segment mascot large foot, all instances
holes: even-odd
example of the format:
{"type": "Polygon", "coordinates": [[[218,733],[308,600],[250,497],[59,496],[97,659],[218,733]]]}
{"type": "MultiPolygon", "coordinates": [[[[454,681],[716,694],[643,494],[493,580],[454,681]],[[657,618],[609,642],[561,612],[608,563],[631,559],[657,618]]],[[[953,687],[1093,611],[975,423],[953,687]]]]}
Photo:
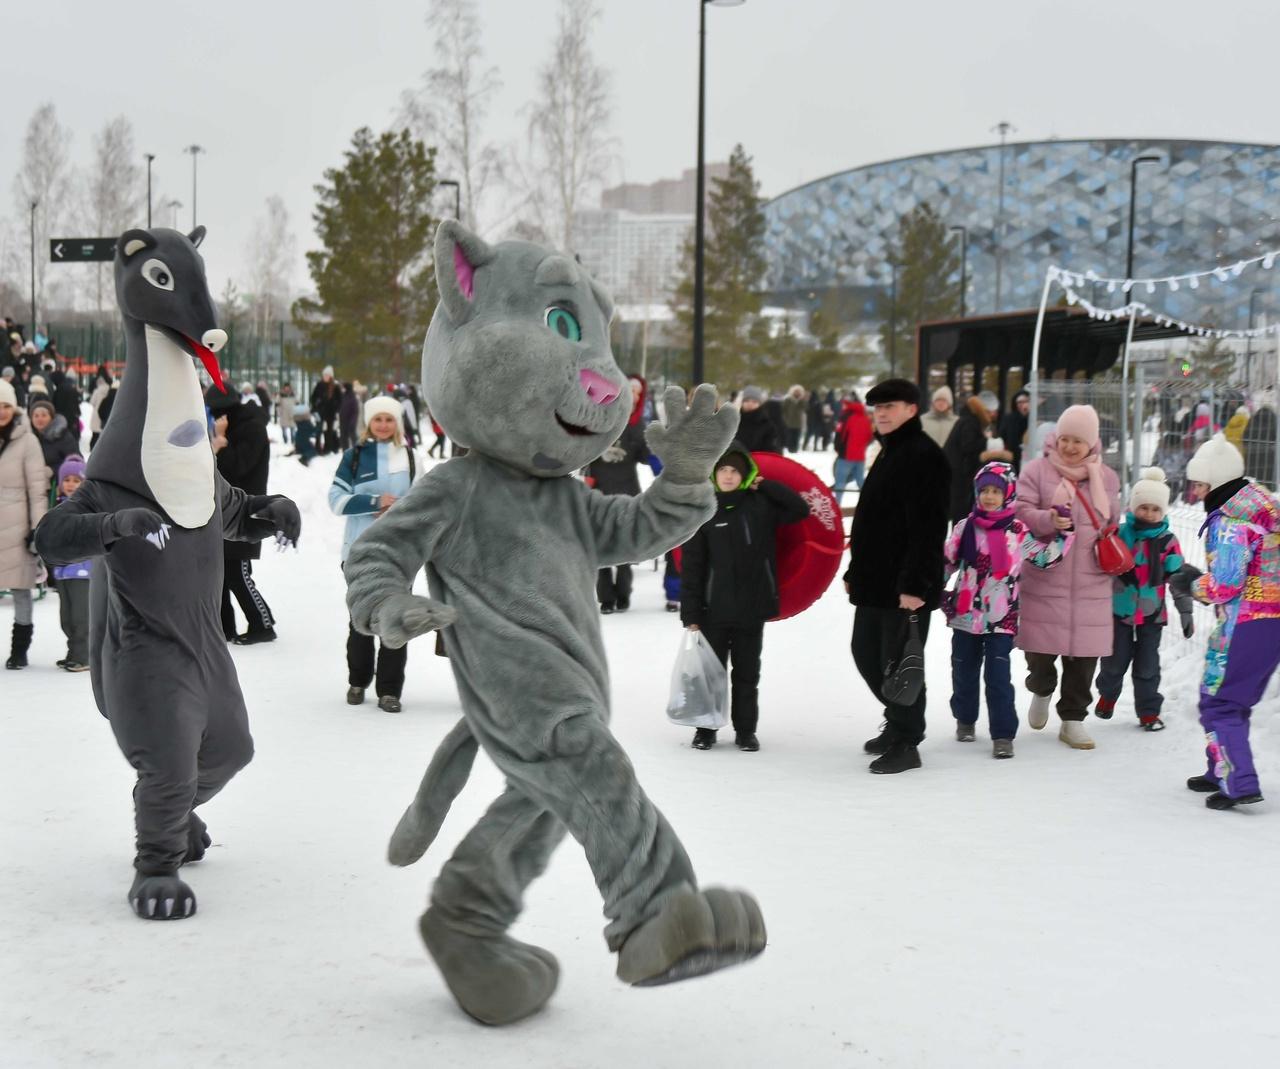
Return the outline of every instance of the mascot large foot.
{"type": "Polygon", "coordinates": [[[673,896],[659,914],[631,933],[619,952],[617,970],[618,979],[635,986],[651,986],[684,980],[744,962],[760,954],[766,946],[766,930],[759,906],[748,893],[717,888],[673,896]]]}
{"type": "Polygon", "coordinates": [[[557,985],[560,968],[554,956],[543,949],[517,941],[507,936],[481,937],[464,934],[452,929],[436,909],[430,907],[421,917],[419,927],[427,948],[459,1006],[474,1019],[489,1026],[509,1024],[535,1013],[549,1000],[557,985]]]}
{"type": "Polygon", "coordinates": [[[175,875],[149,875],[137,873],[127,898],[138,917],[150,920],[166,920],[183,919],[196,913],[196,898],[191,888],[175,875]]]}
{"type": "Polygon", "coordinates": [[[183,865],[188,864],[202,860],[208,847],[210,847],[212,842],[211,837],[207,831],[207,826],[199,816],[192,812],[189,817],[188,840],[188,848],[182,862],[183,865]]]}

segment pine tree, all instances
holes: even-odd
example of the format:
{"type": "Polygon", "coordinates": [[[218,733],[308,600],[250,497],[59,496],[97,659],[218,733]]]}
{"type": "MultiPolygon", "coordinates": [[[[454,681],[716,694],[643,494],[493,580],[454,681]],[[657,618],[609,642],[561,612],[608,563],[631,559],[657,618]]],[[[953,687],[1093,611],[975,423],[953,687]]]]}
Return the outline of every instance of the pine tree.
{"type": "MultiPolygon", "coordinates": [[[[766,267],[764,248],[765,218],[751,159],[740,144],[732,152],[726,177],[713,180],[707,207],[707,233],[705,249],[705,299],[704,332],[705,377],[725,390],[742,387],[750,379],[770,341],[768,325],[761,318],[762,299],[761,290],[766,267]]],[[[686,337],[692,338],[694,250],[692,235],[684,248],[685,274],[677,286],[672,301],[673,312],[686,337]]]]}
{"type": "Polygon", "coordinates": [[[890,252],[889,264],[896,264],[896,301],[886,292],[881,303],[881,336],[885,358],[891,361],[891,371],[899,376],[912,377],[916,361],[916,328],[920,323],[959,316],[959,290],[954,278],[959,269],[959,259],[946,224],[927,201],[901,217],[897,241],[890,252]]]}
{"type": "Polygon", "coordinates": [[[325,182],[315,187],[319,200],[312,216],[323,248],[305,254],[317,295],[294,303],[293,320],[323,355],[312,362],[340,364],[340,375],[374,380],[410,378],[435,304],[430,252],[436,221],[429,210],[435,182],[435,148],[428,149],[406,131],[376,135],[366,126],[355,133],[343,167],[326,170],[325,182]]]}

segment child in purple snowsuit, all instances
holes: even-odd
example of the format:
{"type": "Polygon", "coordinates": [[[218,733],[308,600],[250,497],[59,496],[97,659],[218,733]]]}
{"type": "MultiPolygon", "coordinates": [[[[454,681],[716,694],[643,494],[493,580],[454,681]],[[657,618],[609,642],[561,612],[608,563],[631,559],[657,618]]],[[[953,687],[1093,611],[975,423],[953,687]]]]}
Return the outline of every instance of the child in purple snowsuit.
{"type": "MultiPolygon", "coordinates": [[[[55,567],[53,573],[59,596],[60,623],[68,642],[67,656],[55,663],[68,672],[88,671],[89,587],[91,561],[85,560],[55,567]]],[[[59,503],[73,495],[83,481],[86,461],[77,454],[64,459],[57,472],[58,498],[59,503]]]]}
{"type": "Polygon", "coordinates": [[[959,571],[956,589],[944,595],[942,608],[952,632],[952,712],[957,722],[956,737],[961,742],[973,741],[979,710],[979,683],[984,680],[994,758],[1012,758],[1018,723],[1011,673],[1011,650],[1018,630],[1019,586],[1023,560],[1043,569],[1054,566],[1066,556],[1075,534],[1056,532],[1047,543],[1039,540],[1014,513],[1017,477],[1011,465],[997,460],[982,467],[974,478],[975,502],[970,515],[956,523],[944,548],[947,578],[959,571]]]}
{"type": "Polygon", "coordinates": [[[1206,800],[1207,807],[1220,810],[1263,800],[1249,742],[1250,715],[1280,662],[1280,508],[1272,496],[1243,478],[1243,458],[1237,449],[1220,434],[1203,444],[1186,466],[1190,492],[1205,502],[1208,572],[1191,583],[1191,592],[1198,601],[1215,606],[1217,624],[1210,637],[1200,695],[1200,718],[1206,734],[1207,772],[1187,780],[1189,789],[1212,793],[1206,800]]]}

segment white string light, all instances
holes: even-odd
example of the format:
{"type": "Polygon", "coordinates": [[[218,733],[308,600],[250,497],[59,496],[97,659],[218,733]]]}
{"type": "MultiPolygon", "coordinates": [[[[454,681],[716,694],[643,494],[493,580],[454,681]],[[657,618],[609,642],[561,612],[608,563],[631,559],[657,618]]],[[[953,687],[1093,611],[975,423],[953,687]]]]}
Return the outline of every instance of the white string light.
{"type": "Polygon", "coordinates": [[[1241,260],[1229,266],[1221,265],[1201,271],[1164,277],[1136,278],[1103,277],[1091,269],[1083,274],[1065,268],[1052,268],[1060,279],[1081,288],[1088,284],[1106,284],[1108,293],[1113,293],[1118,285],[1127,293],[1136,285],[1146,285],[1148,293],[1154,292],[1155,285],[1164,285],[1176,291],[1181,283],[1187,283],[1191,289],[1197,289],[1201,278],[1213,277],[1223,282],[1240,277],[1246,268],[1257,265],[1266,270],[1271,270],[1280,254],[1280,249],[1268,251],[1246,260],[1241,260]]]}

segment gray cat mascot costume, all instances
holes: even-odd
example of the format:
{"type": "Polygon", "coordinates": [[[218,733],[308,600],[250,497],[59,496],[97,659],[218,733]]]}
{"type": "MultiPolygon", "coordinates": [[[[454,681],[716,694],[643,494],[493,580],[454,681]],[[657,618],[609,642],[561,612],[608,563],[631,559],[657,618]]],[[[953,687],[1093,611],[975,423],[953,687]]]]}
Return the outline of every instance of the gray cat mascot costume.
{"type": "Polygon", "coordinates": [[[666,426],[650,425],[647,442],[665,467],[650,489],[637,497],[605,497],[571,476],[616,441],[629,416],[631,393],[609,347],[610,299],[573,260],[533,244],[511,241],[491,247],[452,220],[444,222],[435,239],[435,265],[441,297],[424,345],[423,380],[430,412],[468,455],[435,467],[354,544],[347,562],[348,602],[355,628],[395,646],[440,627],[466,716],[445,738],[390,843],[390,861],[405,866],[422,857],[467,778],[479,744],[506,776],[506,789],[445,863],[419,925],[426,946],[460,1007],[483,1024],[506,1024],[539,1010],[555,990],[559,968],[552,954],[506,935],[521,911],[524,888],[543,871],[567,829],[582,845],[603,897],[608,948],[618,954],[617,976],[631,985],[661,984],[709,972],[759,955],[767,938],[759,907],[746,892],[699,888],[689,859],[673,830],[639,786],[633,767],[609,729],[609,681],[593,587],[599,567],[657,557],[692,534],[716,509],[710,471],[737,429],[734,408],[715,409],[715,388],[701,385],[687,410],[679,388],[666,391],[666,426]],[[431,598],[411,595],[412,578],[425,565],[431,598]]]}
{"type": "Polygon", "coordinates": [[[230,486],[216,472],[194,357],[199,357],[218,386],[223,385],[214,354],[227,338],[218,328],[198,247],[205,231],[201,226],[188,236],[170,229],[129,230],[118,239],[114,267],[116,291],[126,334],[126,369],[110,419],[88,460],[85,481],[73,496],[46,515],[35,533],[38,553],[55,564],[102,556],[106,567],[92,570],[89,663],[95,700],[137,776],[134,794],[137,839],[136,874],[127,897],[139,917],[176,920],[196,913],[196,896],[177,874],[180,865],[199,860],[212,840],[193,809],[213,797],[253,756],[246,711],[220,622],[224,538],[253,542],[275,534],[296,543],[301,521],[293,502],[278,496],[252,497],[230,486]]]}

